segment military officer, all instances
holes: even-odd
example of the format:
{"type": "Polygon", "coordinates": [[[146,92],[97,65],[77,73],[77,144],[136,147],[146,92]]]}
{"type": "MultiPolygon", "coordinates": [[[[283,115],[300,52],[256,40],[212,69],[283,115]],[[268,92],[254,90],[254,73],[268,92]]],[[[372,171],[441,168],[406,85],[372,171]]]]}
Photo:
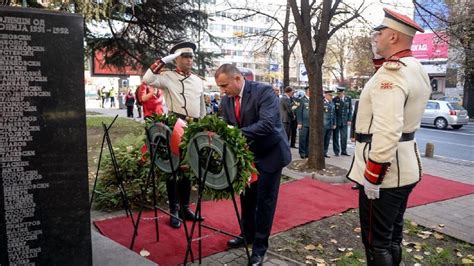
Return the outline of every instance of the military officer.
{"type": "Polygon", "coordinates": [[[298,148],[300,156],[303,159],[307,158],[309,153],[308,149],[309,141],[309,110],[310,102],[309,87],[305,87],[305,95],[299,99],[295,104],[296,107],[295,112],[297,120],[297,127],[299,131],[299,144],[298,148]]]}
{"type": "Polygon", "coordinates": [[[204,95],[204,82],[203,78],[191,72],[193,63],[194,52],[196,48],[196,44],[189,42],[183,42],[173,46],[170,50],[170,55],[158,60],[148,69],[143,78],[144,82],[149,85],[160,88],[163,90],[168,110],[181,118],[203,118],[206,114],[204,95]],[[172,62],[174,59],[176,63],[176,68],[172,71],[161,71],[165,64],[172,62]]]}
{"type": "Polygon", "coordinates": [[[385,15],[381,25],[375,28],[376,32],[373,43],[375,59],[385,58],[383,64],[365,86],[361,94],[355,124],[355,133],[356,145],[353,163],[347,177],[363,186],[359,191],[359,203],[362,240],[365,247],[368,265],[399,265],[402,257],[401,245],[403,228],[403,218],[409,195],[422,176],[421,160],[414,136],[416,131],[420,126],[420,121],[431,92],[429,77],[419,62],[412,55],[411,47],[416,31],[424,32],[422,28],[410,18],[397,12],[384,8],[385,15]]]}
{"type": "Polygon", "coordinates": [[[336,116],[334,103],[332,101],[332,95],[333,91],[328,89],[324,91],[324,105],[323,110],[324,136],[324,155],[327,159],[331,157],[327,154],[332,133],[336,127],[336,116]]]}
{"type": "MultiPolygon", "coordinates": [[[[184,42],[174,45],[170,50],[170,55],[157,60],[146,72],[143,78],[143,82],[154,87],[161,88],[164,93],[165,99],[169,112],[173,113],[178,117],[183,119],[190,118],[196,119],[204,117],[206,113],[204,97],[204,84],[203,79],[192,72],[193,59],[196,45],[190,42],[184,42]],[[172,71],[161,71],[165,64],[173,61],[174,59],[177,67],[172,71]]],[[[169,177],[166,182],[170,213],[174,215],[170,217],[170,225],[175,228],[179,228],[181,224],[177,218],[179,209],[183,209],[180,215],[183,219],[188,220],[201,219],[200,217],[196,217],[189,207],[190,200],[191,184],[189,179],[183,176],[178,182],[169,177]]]]}
{"type": "Polygon", "coordinates": [[[347,137],[348,127],[351,123],[352,117],[352,99],[344,94],[345,89],[342,87],[338,87],[337,90],[338,95],[332,99],[335,107],[336,121],[336,127],[333,133],[333,149],[335,156],[339,156],[339,154],[347,156],[351,156],[347,152],[347,137]]]}

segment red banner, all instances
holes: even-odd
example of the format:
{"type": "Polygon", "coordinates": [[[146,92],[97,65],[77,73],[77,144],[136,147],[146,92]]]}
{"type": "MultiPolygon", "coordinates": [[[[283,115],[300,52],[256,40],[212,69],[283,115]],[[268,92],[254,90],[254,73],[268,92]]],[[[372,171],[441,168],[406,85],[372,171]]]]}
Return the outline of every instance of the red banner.
{"type": "Polygon", "coordinates": [[[428,60],[433,59],[448,59],[448,50],[449,46],[447,42],[449,37],[443,32],[441,33],[421,33],[415,35],[411,49],[415,58],[428,60]]]}
{"type": "Polygon", "coordinates": [[[105,63],[104,51],[100,50],[96,50],[94,54],[92,68],[92,74],[95,75],[137,75],[142,76],[144,73],[143,66],[137,63],[135,67],[130,66],[126,66],[122,68],[118,68],[118,67],[105,63]]]}

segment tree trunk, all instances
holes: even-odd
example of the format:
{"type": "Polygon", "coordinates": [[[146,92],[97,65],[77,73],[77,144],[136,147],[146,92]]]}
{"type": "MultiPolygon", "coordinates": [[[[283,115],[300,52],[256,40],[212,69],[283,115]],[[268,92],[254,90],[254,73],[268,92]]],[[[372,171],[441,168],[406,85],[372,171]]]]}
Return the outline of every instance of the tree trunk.
{"type": "Polygon", "coordinates": [[[312,67],[307,67],[310,90],[310,117],[309,144],[308,167],[320,170],[325,168],[325,163],[323,147],[324,147],[323,114],[322,71],[322,65],[317,64],[317,56],[313,53],[306,57],[303,53],[303,58],[310,58],[308,64],[305,59],[305,65],[312,67]]]}
{"type": "Polygon", "coordinates": [[[463,97],[463,105],[467,111],[470,118],[474,118],[474,55],[472,47],[471,49],[466,49],[465,70],[464,90],[463,97]]]}
{"type": "Polygon", "coordinates": [[[474,37],[474,23],[470,23],[468,31],[469,32],[464,45],[465,49],[465,75],[464,86],[463,101],[463,105],[468,113],[469,117],[474,118],[474,42],[472,41],[474,37]]]}
{"type": "Polygon", "coordinates": [[[289,4],[287,1],[287,4],[285,14],[285,18],[283,32],[283,88],[286,88],[290,83],[289,64],[290,56],[291,52],[289,46],[289,29],[290,13],[291,9],[289,4]]]}

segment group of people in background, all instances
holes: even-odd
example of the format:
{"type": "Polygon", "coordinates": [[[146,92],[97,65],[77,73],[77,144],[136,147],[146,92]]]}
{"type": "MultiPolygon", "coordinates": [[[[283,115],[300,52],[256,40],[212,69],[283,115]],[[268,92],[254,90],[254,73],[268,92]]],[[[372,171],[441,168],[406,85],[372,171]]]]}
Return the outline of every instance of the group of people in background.
{"type": "MultiPolygon", "coordinates": [[[[324,90],[323,107],[323,121],[322,125],[324,134],[324,157],[329,158],[328,152],[331,136],[333,141],[333,151],[335,156],[350,156],[347,151],[348,127],[351,123],[352,117],[352,99],[345,95],[345,88],[337,88],[337,96],[333,98],[334,91],[330,90],[324,90]]],[[[291,146],[295,148],[296,131],[299,130],[299,144],[298,149],[300,157],[303,159],[307,158],[309,153],[308,147],[309,143],[309,126],[310,92],[309,87],[305,87],[305,94],[300,97],[295,97],[295,89],[286,86],[284,94],[280,98],[280,116],[291,146]]]]}
{"type": "Polygon", "coordinates": [[[116,91],[114,87],[112,87],[109,89],[108,89],[104,86],[103,86],[97,90],[98,98],[100,102],[100,106],[101,108],[105,108],[105,105],[110,102],[110,106],[108,107],[112,108],[115,107],[115,99],[116,91]]]}

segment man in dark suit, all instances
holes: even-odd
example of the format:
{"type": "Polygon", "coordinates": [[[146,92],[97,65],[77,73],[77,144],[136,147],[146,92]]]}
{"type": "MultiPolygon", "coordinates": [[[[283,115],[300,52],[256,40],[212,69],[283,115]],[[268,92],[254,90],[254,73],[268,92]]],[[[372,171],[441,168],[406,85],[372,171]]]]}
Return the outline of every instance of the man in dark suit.
{"type": "MultiPolygon", "coordinates": [[[[243,232],[248,243],[253,243],[250,265],[262,265],[264,256],[266,252],[276,206],[282,169],[291,161],[291,155],[287,137],[280,120],[278,100],[275,96],[271,86],[251,81],[247,81],[236,67],[230,64],[223,64],[215,73],[216,84],[225,95],[222,99],[221,103],[223,119],[229,124],[240,128],[242,133],[247,139],[251,150],[254,154],[256,167],[259,173],[258,180],[250,185],[241,196],[241,203],[243,232]]],[[[233,248],[243,246],[244,242],[242,238],[236,238],[229,241],[228,245],[233,248]]]]}
{"type": "Polygon", "coordinates": [[[285,89],[285,93],[281,96],[279,106],[280,115],[283,126],[286,133],[288,137],[288,141],[290,141],[291,133],[291,125],[292,121],[296,119],[294,111],[292,109],[292,99],[294,92],[292,88],[290,87],[286,87],[285,89]]]}

